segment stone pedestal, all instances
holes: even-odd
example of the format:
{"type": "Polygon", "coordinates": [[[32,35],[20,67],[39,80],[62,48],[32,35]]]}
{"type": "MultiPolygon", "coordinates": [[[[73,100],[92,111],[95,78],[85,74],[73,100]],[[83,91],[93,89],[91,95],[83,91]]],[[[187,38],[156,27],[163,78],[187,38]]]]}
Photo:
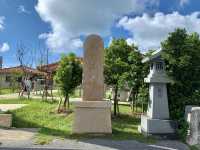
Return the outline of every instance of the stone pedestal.
{"type": "Polygon", "coordinates": [[[140,129],[142,133],[149,135],[155,135],[170,134],[174,134],[175,132],[176,126],[176,122],[175,122],[171,120],[152,119],[147,116],[142,115],[141,118],[141,125],[140,129]]]}
{"type": "Polygon", "coordinates": [[[175,121],[169,120],[169,113],[168,106],[167,91],[166,84],[164,83],[150,83],[149,90],[149,95],[150,95],[149,99],[149,103],[146,117],[145,115],[142,115],[141,118],[141,124],[140,128],[141,132],[145,134],[146,135],[167,135],[174,134],[175,132],[176,126],[177,126],[175,121]]]}
{"type": "Polygon", "coordinates": [[[85,101],[83,102],[79,102],[75,103],[75,117],[73,127],[73,133],[79,133],[77,134],[86,133],[112,133],[111,120],[111,102],[107,101],[85,101]]]}
{"type": "Polygon", "coordinates": [[[0,114],[0,127],[11,127],[12,125],[12,114],[0,114]]]}

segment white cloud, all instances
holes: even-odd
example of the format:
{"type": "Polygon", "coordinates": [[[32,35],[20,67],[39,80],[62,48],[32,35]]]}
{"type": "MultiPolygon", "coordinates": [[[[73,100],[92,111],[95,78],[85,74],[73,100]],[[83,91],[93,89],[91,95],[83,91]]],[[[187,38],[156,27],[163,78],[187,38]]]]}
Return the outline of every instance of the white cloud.
{"type": "Polygon", "coordinates": [[[19,5],[18,8],[18,13],[21,13],[30,14],[30,11],[27,10],[24,5],[19,5]]]}
{"type": "Polygon", "coordinates": [[[0,52],[5,52],[9,50],[10,49],[10,45],[9,47],[8,43],[2,43],[4,44],[0,45],[0,52]]]}
{"type": "Polygon", "coordinates": [[[135,45],[137,43],[131,38],[127,38],[126,40],[127,44],[131,46],[134,42],[135,45]]]}
{"type": "Polygon", "coordinates": [[[4,25],[3,27],[4,24],[4,21],[5,17],[4,16],[0,16],[0,31],[4,29],[4,25]]]}
{"type": "Polygon", "coordinates": [[[49,33],[48,35],[48,33],[43,33],[39,35],[38,38],[40,39],[44,39],[48,38],[49,33]]]}
{"type": "Polygon", "coordinates": [[[109,47],[112,43],[113,39],[112,35],[109,39],[108,44],[109,47]]]}
{"type": "Polygon", "coordinates": [[[180,0],[179,5],[180,3],[181,8],[182,7],[190,2],[188,1],[190,0],[180,0]]]}
{"type": "Polygon", "coordinates": [[[66,0],[38,0],[38,4],[35,6],[36,10],[39,14],[43,21],[50,23],[52,30],[50,33],[46,33],[39,36],[39,38],[46,38],[46,42],[49,47],[56,50],[73,50],[82,47],[82,42],[80,39],[80,35],[86,35],[92,33],[96,33],[101,35],[106,36],[110,34],[110,29],[117,19],[118,19],[123,15],[128,14],[134,12],[140,13],[144,11],[148,5],[157,5],[159,1],[155,0],[96,0],[70,0],[72,1],[66,0]]]}
{"type": "MultiPolygon", "coordinates": [[[[4,44],[0,44],[0,52],[4,52],[9,50],[10,49],[10,45],[9,47],[8,43],[2,43],[4,44]]],[[[4,21],[5,17],[4,16],[0,16],[0,30],[1,32],[4,28],[4,21]]]]}
{"type": "Polygon", "coordinates": [[[150,16],[147,14],[133,18],[129,18],[126,16],[119,20],[118,24],[116,26],[121,27],[128,31],[132,34],[132,38],[127,40],[127,41],[136,43],[139,47],[140,49],[145,50],[153,48],[159,48],[160,46],[160,42],[167,38],[168,33],[174,31],[174,29],[179,27],[182,28],[186,28],[187,31],[192,32],[196,32],[200,34],[200,27],[199,29],[200,21],[200,17],[199,19],[200,12],[195,12],[189,15],[184,16],[184,15],[179,14],[178,12],[174,12],[170,14],[165,14],[157,12],[154,16],[150,16]]]}

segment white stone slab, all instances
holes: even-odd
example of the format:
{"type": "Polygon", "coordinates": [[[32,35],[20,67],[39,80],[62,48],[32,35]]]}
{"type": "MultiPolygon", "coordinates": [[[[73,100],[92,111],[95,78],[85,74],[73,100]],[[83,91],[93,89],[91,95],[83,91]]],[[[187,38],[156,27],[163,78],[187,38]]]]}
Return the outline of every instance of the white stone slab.
{"type": "Polygon", "coordinates": [[[187,111],[189,111],[185,113],[187,113],[187,117],[186,117],[189,124],[189,130],[188,135],[186,141],[188,144],[193,145],[200,144],[200,107],[188,107],[187,111]]]}
{"type": "Polygon", "coordinates": [[[174,121],[168,120],[152,119],[146,116],[142,115],[141,118],[141,131],[148,134],[171,134],[175,133],[175,131],[176,123],[174,121]]]}

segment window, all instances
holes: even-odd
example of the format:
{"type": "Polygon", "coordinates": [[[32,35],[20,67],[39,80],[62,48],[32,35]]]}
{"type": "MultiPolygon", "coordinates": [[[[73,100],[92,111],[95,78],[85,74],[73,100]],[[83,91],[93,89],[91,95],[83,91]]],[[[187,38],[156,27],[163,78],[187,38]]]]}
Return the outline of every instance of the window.
{"type": "Polygon", "coordinates": [[[163,93],[162,95],[163,91],[162,93],[162,88],[160,87],[158,87],[158,97],[162,97],[163,93]]]}
{"type": "Polygon", "coordinates": [[[11,77],[10,76],[6,76],[6,77],[5,81],[8,82],[12,81],[11,80],[11,77]]]}
{"type": "Polygon", "coordinates": [[[153,70],[153,63],[151,63],[150,69],[153,70]]]}
{"type": "Polygon", "coordinates": [[[163,70],[163,63],[161,62],[157,62],[156,65],[156,70],[163,70]]]}

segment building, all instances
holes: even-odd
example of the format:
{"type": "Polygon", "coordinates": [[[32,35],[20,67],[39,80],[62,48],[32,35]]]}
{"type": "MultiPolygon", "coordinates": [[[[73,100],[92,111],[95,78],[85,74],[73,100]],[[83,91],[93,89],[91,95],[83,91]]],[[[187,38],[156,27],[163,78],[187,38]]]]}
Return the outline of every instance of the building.
{"type": "MultiPolygon", "coordinates": [[[[37,68],[39,71],[46,72],[50,74],[55,74],[56,71],[59,65],[59,61],[57,62],[55,62],[50,64],[37,66],[37,68]]],[[[78,60],[82,63],[83,63],[83,58],[81,57],[77,57],[78,60]]]]}
{"type": "Polygon", "coordinates": [[[41,78],[47,75],[46,73],[33,68],[28,67],[24,66],[19,66],[15,67],[5,68],[0,69],[0,84],[1,88],[7,88],[13,85],[13,80],[17,81],[16,82],[16,84],[20,84],[21,81],[23,76],[26,76],[32,78],[41,78]]]}

